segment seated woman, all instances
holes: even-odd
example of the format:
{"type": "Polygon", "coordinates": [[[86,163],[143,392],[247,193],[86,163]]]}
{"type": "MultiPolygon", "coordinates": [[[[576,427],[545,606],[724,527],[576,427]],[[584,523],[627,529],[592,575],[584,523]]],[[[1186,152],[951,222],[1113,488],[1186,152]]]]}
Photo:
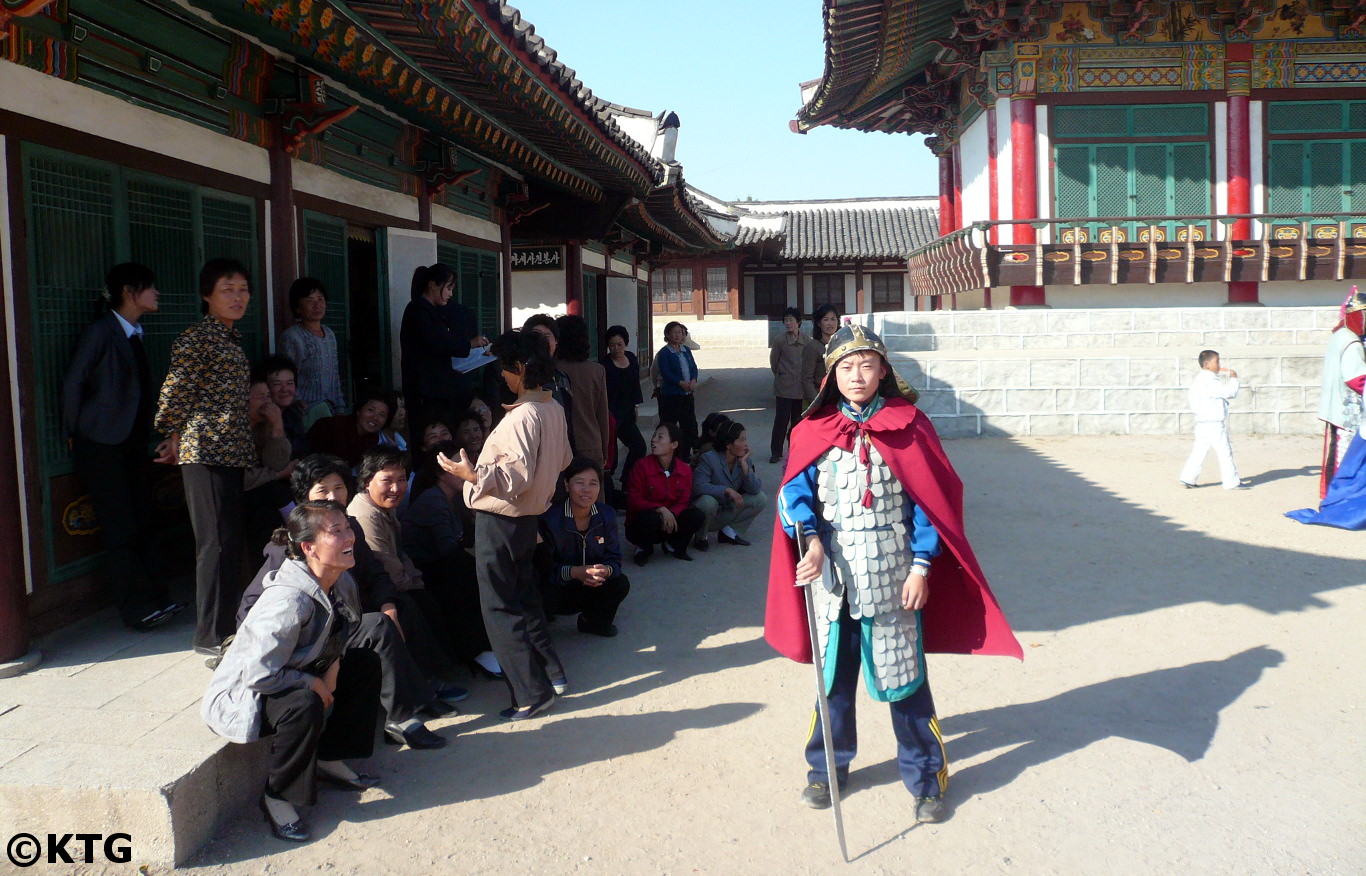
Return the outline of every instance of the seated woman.
{"type": "Polygon", "coordinates": [[[354,564],[354,537],[342,508],[334,503],[308,502],[295,507],[286,526],[290,559],[267,579],[263,592],[218,665],[202,700],[201,715],[213,733],[240,744],[271,736],[270,767],[260,806],[275,837],[300,843],[311,838],[309,829],[296,808],[316,803],[316,777],[354,787],[371,787],[378,779],[353,772],[343,761],[372,755],[380,678],[379,660],[372,651],[347,648],[346,644],[360,618],[358,596],[348,571],[354,564]]]}
{"type": "Polygon", "coordinates": [[[443,469],[436,461],[437,453],[457,458],[460,447],[448,440],[432,448],[431,460],[415,477],[409,504],[401,514],[403,547],[422,574],[425,585],[442,604],[445,617],[451,625],[451,639],[457,658],[490,676],[500,676],[501,669],[492,651],[482,616],[473,554],[462,544],[463,524],[459,512],[463,504],[458,500],[464,481],[443,469]]]}
{"type": "MultiPolygon", "coordinates": [[[[399,619],[406,638],[414,647],[414,657],[430,677],[436,677],[455,662],[457,653],[451,634],[451,625],[439,600],[427,590],[422,573],[403,549],[402,528],[396,512],[408,489],[408,463],[406,454],[392,447],[382,446],[367,452],[362,461],[357,495],[350,502],[348,510],[363,530],[367,541],[395,585],[399,619]],[[424,628],[434,634],[425,647],[419,647],[412,633],[424,628]]],[[[426,638],[425,632],[416,638],[426,638]]]]}
{"type": "Polygon", "coordinates": [[[366,452],[380,444],[380,433],[388,427],[396,409],[396,404],[391,394],[380,390],[373,390],[361,396],[355,413],[329,417],[316,421],[307,434],[309,445],[313,450],[342,458],[356,470],[366,452]]]}
{"type": "Polygon", "coordinates": [[[689,462],[695,469],[704,453],[715,449],[718,432],[723,429],[731,423],[731,418],[725,414],[718,412],[712,412],[707,415],[702,424],[698,443],[689,462]]]}
{"type": "Polygon", "coordinates": [[[709,532],[718,531],[718,543],[745,546],[752,544],[745,535],[753,519],[766,508],[768,500],[764,493],[758,472],[752,461],[745,427],[739,422],[730,422],[721,429],[716,437],[715,448],[703,454],[694,472],[692,487],[693,507],[701,511],[706,521],[693,543],[698,550],[705,551],[709,548],[709,532]]]}
{"type": "Polygon", "coordinates": [[[281,411],[285,435],[290,441],[292,457],[299,460],[310,453],[307,439],[308,426],[312,424],[308,417],[308,406],[298,397],[296,366],[288,357],[276,354],[267,357],[257,371],[267,383],[271,399],[281,411]]]}
{"type": "Polygon", "coordinates": [[[653,554],[653,545],[658,544],[679,559],[691,561],[692,557],[687,552],[688,543],[705,522],[702,511],[688,506],[692,487],[692,470],[688,463],[676,457],[681,436],[680,428],[672,422],[661,422],[651,438],[651,455],[639,461],[628,476],[627,489],[628,512],[625,527],[626,538],[637,547],[633,558],[637,565],[644,566],[653,554]]]}
{"type": "Polygon", "coordinates": [[[629,592],[629,579],[624,575],[614,509],[600,502],[603,473],[594,461],[582,457],[574,459],[561,475],[568,496],[564,503],[554,505],[540,517],[542,543],[537,550],[547,615],[579,614],[577,625],[580,632],[605,637],[618,635],[614,620],[618,608],[629,592]]]}

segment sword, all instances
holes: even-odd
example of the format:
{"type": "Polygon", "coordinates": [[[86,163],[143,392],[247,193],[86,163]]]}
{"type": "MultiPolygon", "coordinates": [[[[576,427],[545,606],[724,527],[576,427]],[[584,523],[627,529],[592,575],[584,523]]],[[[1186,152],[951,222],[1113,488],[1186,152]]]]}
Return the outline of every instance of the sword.
{"type": "MultiPolygon", "coordinates": [[[[823,657],[820,650],[813,591],[816,582],[794,582],[804,590],[807,621],[816,675],[819,719],[821,724],[829,786],[836,831],[842,856],[845,862],[849,862],[842,816],[839,788],[830,720],[828,700],[825,688],[823,657]]],[[[806,546],[804,527],[800,522],[795,527],[799,562],[805,554],[806,546]]]]}

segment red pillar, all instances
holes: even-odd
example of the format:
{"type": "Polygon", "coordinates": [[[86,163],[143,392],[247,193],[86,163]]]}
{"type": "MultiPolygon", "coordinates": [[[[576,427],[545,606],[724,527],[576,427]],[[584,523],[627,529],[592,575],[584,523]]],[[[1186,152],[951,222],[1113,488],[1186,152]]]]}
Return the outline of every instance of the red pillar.
{"type": "Polygon", "coordinates": [[[952,149],[953,166],[954,230],[964,228],[964,217],[962,159],[960,144],[955,143],[952,149]]]}
{"type": "MultiPolygon", "coordinates": [[[[1038,218],[1037,145],[1036,97],[1032,94],[1016,94],[1011,97],[1012,201],[1012,218],[1019,220],[1038,218]]],[[[1044,305],[1044,287],[1034,285],[1011,286],[1010,303],[1017,306],[1044,305]]],[[[1012,241],[1016,244],[1033,244],[1036,240],[1036,231],[1027,224],[1014,224],[1012,241]]]]}
{"type": "MultiPolygon", "coordinates": [[[[1229,214],[1246,214],[1252,212],[1251,191],[1250,86],[1251,43],[1230,43],[1227,47],[1226,81],[1227,85],[1227,209],[1229,214]]],[[[1259,290],[1257,281],[1230,281],[1228,292],[1228,303],[1258,303],[1259,290]]],[[[1252,237],[1252,220],[1242,219],[1233,223],[1229,232],[1233,240],[1246,240],[1252,237]]]]}
{"type": "Polygon", "coordinates": [[[955,186],[954,162],[951,148],[945,147],[944,151],[939,154],[939,224],[941,237],[957,229],[956,221],[955,186]]]}
{"type": "Polygon", "coordinates": [[[568,315],[582,315],[583,283],[582,258],[582,250],[577,242],[566,243],[566,307],[568,315]]]}

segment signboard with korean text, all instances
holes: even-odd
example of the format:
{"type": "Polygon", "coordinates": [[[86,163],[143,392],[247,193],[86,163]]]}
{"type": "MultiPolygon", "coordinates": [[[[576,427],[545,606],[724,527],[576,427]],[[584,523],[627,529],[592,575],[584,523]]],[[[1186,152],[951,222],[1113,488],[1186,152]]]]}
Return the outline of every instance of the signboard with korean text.
{"type": "Polygon", "coordinates": [[[511,268],[515,271],[553,270],[563,269],[565,265],[563,247],[555,246],[525,246],[521,247],[513,247],[511,255],[511,268]]]}

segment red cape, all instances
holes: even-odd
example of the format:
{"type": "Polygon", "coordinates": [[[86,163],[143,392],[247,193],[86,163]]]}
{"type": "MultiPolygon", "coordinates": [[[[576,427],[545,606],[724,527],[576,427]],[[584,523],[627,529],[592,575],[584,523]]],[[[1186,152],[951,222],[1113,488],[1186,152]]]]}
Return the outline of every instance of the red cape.
{"type": "MultiPolygon", "coordinates": [[[[904,399],[890,398],[866,425],[870,438],[914,503],[924,511],[940,535],[943,551],[933,562],[930,578],[930,598],[922,613],[925,652],[1023,656],[1022,649],[989,587],[966,536],[963,523],[962,483],[946,456],[929,418],[904,399]]],[[[784,533],[780,516],[775,516],[764,638],[781,654],[799,662],[812,662],[804,593],[795,586],[796,544],[784,533]]],[[[832,445],[851,451],[859,427],[832,405],[799,422],[791,434],[789,456],[783,480],[784,484],[815,462],[832,445]]]]}

